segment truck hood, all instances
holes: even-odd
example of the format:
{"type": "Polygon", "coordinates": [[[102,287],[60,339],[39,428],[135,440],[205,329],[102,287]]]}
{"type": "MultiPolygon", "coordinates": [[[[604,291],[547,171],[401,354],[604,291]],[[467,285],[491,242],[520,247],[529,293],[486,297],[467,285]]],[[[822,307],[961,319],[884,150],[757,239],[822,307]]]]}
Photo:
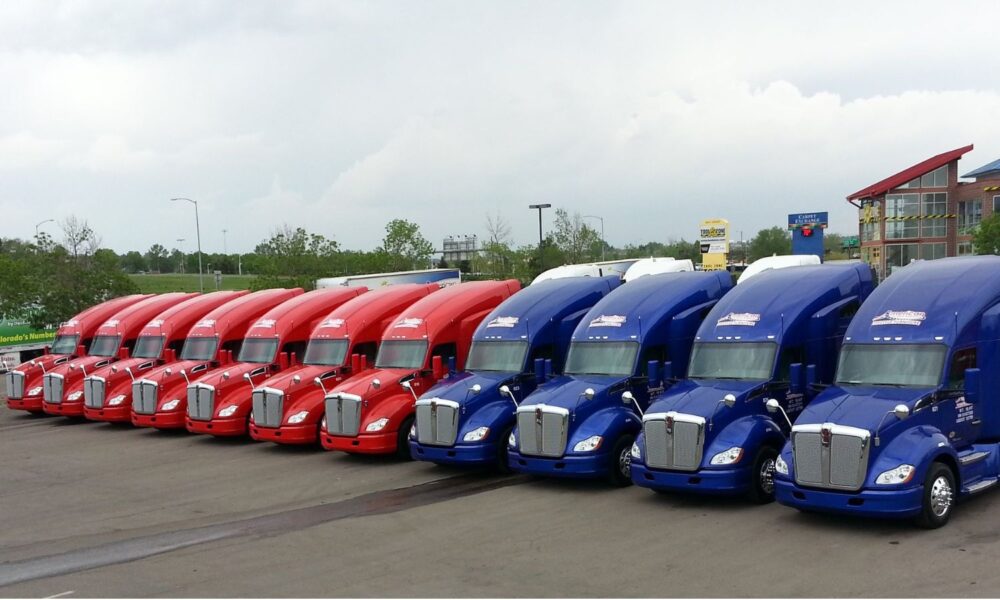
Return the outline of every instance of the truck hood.
{"type": "Polygon", "coordinates": [[[685,380],[673,386],[658,397],[647,409],[646,413],[659,413],[672,411],[711,418],[714,412],[718,417],[720,401],[728,394],[733,394],[737,400],[733,410],[742,405],[751,394],[763,387],[766,382],[756,381],[724,380],[685,380]]]}
{"type": "MultiPolygon", "coordinates": [[[[501,400],[499,389],[501,385],[515,377],[518,373],[494,372],[464,372],[452,376],[443,382],[433,387],[421,395],[421,399],[428,398],[435,398],[451,400],[456,402],[465,407],[467,412],[473,412],[483,405],[501,400]],[[482,390],[477,394],[473,394],[469,389],[478,384],[482,390]]],[[[511,402],[507,396],[501,398],[507,402],[511,402]]],[[[515,391],[515,396],[519,395],[515,391]]]]}
{"type": "MultiPolygon", "coordinates": [[[[912,410],[916,402],[934,391],[934,388],[914,388],[835,386],[827,389],[809,404],[795,421],[795,425],[832,423],[865,429],[874,432],[886,413],[892,411],[897,404],[905,404],[912,410]]],[[[890,417],[884,421],[883,427],[896,421],[890,417]]]]}
{"type": "Polygon", "coordinates": [[[619,398],[609,398],[608,391],[617,384],[625,382],[627,378],[616,376],[608,376],[590,375],[572,376],[562,375],[553,379],[539,387],[522,401],[519,406],[541,404],[566,408],[573,414],[575,419],[583,419],[600,409],[610,406],[621,406],[619,398]],[[594,397],[588,401],[582,395],[587,388],[594,389],[594,397]]]}
{"type": "Polygon", "coordinates": [[[13,370],[23,373],[25,382],[24,384],[25,396],[36,396],[41,394],[42,379],[45,372],[51,372],[54,367],[58,367],[57,362],[61,360],[60,365],[65,364],[70,360],[68,355],[45,355],[33,359],[36,365],[31,365],[30,362],[23,363],[13,370]],[[34,388],[38,388],[36,394],[28,394],[34,388]],[[43,365],[45,370],[42,369],[43,365]]]}
{"type": "Polygon", "coordinates": [[[267,377],[271,374],[269,364],[253,363],[233,363],[209,371],[198,378],[191,381],[192,385],[199,383],[209,385],[215,388],[215,402],[216,410],[232,405],[249,405],[252,401],[252,392],[255,387],[266,386],[267,377]],[[244,378],[244,374],[250,373],[254,388],[244,378]]]}
{"type": "MultiPolygon", "coordinates": [[[[278,374],[267,380],[262,386],[280,391],[284,394],[283,412],[286,415],[303,410],[315,410],[323,405],[324,395],[321,389],[313,383],[313,379],[335,371],[336,367],[305,365],[299,365],[278,374]],[[292,380],[296,376],[300,377],[300,382],[296,383],[292,380]]],[[[330,383],[326,383],[327,387],[331,387],[330,383]]]]}
{"type": "MultiPolygon", "coordinates": [[[[144,379],[158,383],[159,389],[158,403],[161,404],[171,399],[180,399],[182,406],[186,406],[186,381],[179,371],[184,370],[189,371],[202,365],[209,366],[209,361],[189,360],[182,360],[171,364],[156,367],[144,373],[141,378],[137,376],[137,380],[144,379]],[[169,367],[171,375],[165,374],[169,367]]],[[[192,382],[205,372],[195,373],[193,377],[189,374],[192,382]]]]}

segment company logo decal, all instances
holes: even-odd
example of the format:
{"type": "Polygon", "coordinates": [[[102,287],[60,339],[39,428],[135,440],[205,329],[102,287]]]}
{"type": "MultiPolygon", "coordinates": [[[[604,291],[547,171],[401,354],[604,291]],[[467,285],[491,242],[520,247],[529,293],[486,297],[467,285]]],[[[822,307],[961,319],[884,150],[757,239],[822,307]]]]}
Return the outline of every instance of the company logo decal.
{"type": "Polygon", "coordinates": [[[272,328],[275,326],[276,320],[274,319],[261,319],[254,324],[253,328],[272,328]]]}
{"type": "Polygon", "coordinates": [[[320,324],[320,328],[339,328],[343,327],[345,323],[345,319],[339,318],[332,318],[324,321],[320,324]]]}
{"type": "Polygon", "coordinates": [[[160,319],[156,319],[156,320],[151,321],[146,325],[149,327],[162,327],[164,323],[164,320],[160,319]]]}
{"type": "Polygon", "coordinates": [[[896,311],[890,310],[873,318],[872,322],[872,326],[895,325],[920,326],[926,319],[926,313],[921,311],[896,311]]]}
{"type": "Polygon", "coordinates": [[[79,325],[79,321],[76,319],[71,319],[69,320],[64,322],[60,324],[60,327],[75,327],[75,326],[79,325]]]}
{"type": "Polygon", "coordinates": [[[487,328],[492,328],[496,327],[505,328],[512,328],[516,326],[519,321],[519,317],[498,317],[493,319],[487,324],[487,328]]]}
{"type": "Polygon", "coordinates": [[[394,326],[394,328],[416,328],[423,324],[423,318],[404,318],[397,322],[394,326]]]}
{"type": "Polygon", "coordinates": [[[203,319],[196,324],[194,328],[210,328],[215,326],[216,321],[212,319],[203,319]]]}
{"type": "Polygon", "coordinates": [[[120,322],[120,321],[116,319],[112,319],[107,321],[101,326],[111,328],[117,327],[120,322]]]}
{"type": "Polygon", "coordinates": [[[822,446],[829,447],[831,443],[832,439],[832,432],[829,427],[823,426],[820,431],[821,442],[822,446]]]}
{"type": "Polygon", "coordinates": [[[628,321],[624,315],[601,315],[590,322],[589,327],[614,327],[619,328],[628,321]]]}
{"type": "Polygon", "coordinates": [[[761,315],[756,313],[732,313],[732,312],[720,318],[717,322],[717,327],[730,326],[747,326],[754,327],[761,319],[761,315]]]}

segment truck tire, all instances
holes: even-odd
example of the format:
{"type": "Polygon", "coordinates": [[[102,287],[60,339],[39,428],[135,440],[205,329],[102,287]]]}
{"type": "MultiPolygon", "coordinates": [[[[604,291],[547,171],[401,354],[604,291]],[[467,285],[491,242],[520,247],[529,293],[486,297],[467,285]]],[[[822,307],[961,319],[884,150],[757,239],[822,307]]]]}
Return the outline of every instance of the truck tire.
{"type": "Polygon", "coordinates": [[[771,446],[764,446],[758,451],[751,468],[751,476],[750,487],[747,493],[748,500],[756,504],[766,504],[774,501],[774,475],[775,461],[779,452],[771,446]]]}
{"type": "Polygon", "coordinates": [[[508,439],[513,430],[514,426],[512,425],[503,430],[502,434],[497,441],[497,446],[495,466],[496,471],[501,474],[510,474],[511,471],[508,460],[508,439]]]}
{"type": "Polygon", "coordinates": [[[938,528],[946,524],[950,518],[956,495],[955,477],[950,468],[939,462],[933,462],[930,467],[924,482],[921,512],[916,521],[919,526],[926,529],[938,528]]]}
{"type": "Polygon", "coordinates": [[[625,487],[633,484],[632,483],[630,472],[631,448],[634,442],[634,437],[630,434],[623,434],[616,441],[609,456],[610,463],[609,468],[608,479],[611,484],[617,487],[625,487]]]}
{"type": "Polygon", "coordinates": [[[409,438],[409,433],[414,423],[415,417],[411,415],[404,419],[397,434],[397,443],[396,456],[401,460],[413,460],[410,451],[408,442],[409,438]]]}

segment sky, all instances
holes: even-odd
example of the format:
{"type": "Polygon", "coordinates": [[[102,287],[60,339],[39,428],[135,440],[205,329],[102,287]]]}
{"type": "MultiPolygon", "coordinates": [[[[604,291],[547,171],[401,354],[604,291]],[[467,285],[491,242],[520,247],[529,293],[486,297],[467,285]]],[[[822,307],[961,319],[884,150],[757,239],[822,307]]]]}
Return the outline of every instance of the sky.
{"type": "MultiPolygon", "coordinates": [[[[438,248],[444,236],[485,235],[487,214],[509,221],[515,244],[537,243],[537,202],[603,218],[607,242],[614,245],[696,238],[700,219],[727,218],[735,239],[786,221],[787,213],[829,211],[831,231],[857,234],[857,213],[845,196],[929,156],[971,143],[977,146],[959,165],[962,174],[1000,157],[1000,58],[996,43],[997,2],[798,2],[398,1],[236,1],[196,2],[3,0],[0,7],[0,237],[31,237],[39,220],[86,217],[108,248],[145,251],[154,243],[194,251],[194,207],[168,200],[178,196],[198,199],[203,251],[247,252],[283,224],[330,236],[345,248],[374,249],[392,218],[413,220],[438,248]]],[[[41,227],[59,238],[58,227],[49,222],[41,227]]]]}

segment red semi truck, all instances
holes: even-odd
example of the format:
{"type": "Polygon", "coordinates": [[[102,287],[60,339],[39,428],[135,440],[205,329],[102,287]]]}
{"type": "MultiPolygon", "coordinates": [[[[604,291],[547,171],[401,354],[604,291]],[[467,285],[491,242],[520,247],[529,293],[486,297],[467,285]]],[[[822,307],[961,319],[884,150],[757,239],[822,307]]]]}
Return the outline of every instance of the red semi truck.
{"type": "Polygon", "coordinates": [[[131,357],[101,368],[89,375],[83,382],[84,402],[84,416],[89,420],[128,423],[131,419],[132,385],[138,377],[154,368],[176,362],[187,333],[191,327],[208,313],[222,305],[248,293],[247,291],[220,291],[194,297],[166,310],[147,323],[140,333],[131,357]]]}
{"type": "Polygon", "coordinates": [[[382,331],[413,303],[440,289],[439,283],[394,285],[369,292],[342,305],[327,315],[313,331],[301,365],[268,380],[265,387],[259,387],[253,393],[253,417],[249,433],[253,439],[286,444],[316,444],[319,440],[319,429],[324,410],[324,387],[331,389],[373,366],[382,331]]]}
{"type": "Polygon", "coordinates": [[[127,359],[134,348],[140,331],[154,317],[168,308],[198,295],[194,293],[169,293],[153,296],[126,307],[113,315],[97,329],[87,355],[63,364],[49,371],[43,378],[43,412],[54,415],[78,417],[83,415],[83,380],[93,372],[114,362],[127,359]]]}
{"type": "Polygon", "coordinates": [[[47,370],[76,358],[82,357],[86,352],[98,327],[114,314],[130,305],[152,296],[138,294],[116,298],[88,308],[62,324],[57,330],[52,344],[43,355],[20,365],[6,375],[7,407],[41,414],[43,401],[43,389],[42,380],[47,370]]]}
{"type": "Polygon", "coordinates": [[[461,283],[439,291],[410,306],[383,333],[374,369],[355,377],[331,390],[325,399],[325,425],[321,429],[321,444],[326,449],[353,453],[384,454],[396,453],[403,458],[410,458],[407,439],[414,417],[414,404],[417,397],[445,376],[445,363],[453,358],[456,371],[462,369],[471,344],[472,334],[483,318],[498,305],[521,288],[516,280],[461,283]]]}
{"type": "Polygon", "coordinates": [[[336,307],[367,292],[367,287],[339,287],[315,290],[288,301],[268,311],[248,331],[235,363],[206,373],[187,387],[187,410],[186,427],[190,432],[222,436],[239,436],[248,434],[253,393],[256,387],[273,375],[295,365],[304,353],[309,334],[326,314],[336,307]]]}
{"type": "Polygon", "coordinates": [[[249,327],[270,309],[303,293],[301,288],[289,289],[269,289],[246,295],[226,303],[207,314],[190,329],[177,363],[152,369],[142,378],[133,383],[131,417],[132,424],[141,427],[153,427],[161,429],[183,429],[185,425],[186,403],[186,387],[192,377],[196,378],[207,371],[232,362],[232,355],[239,352],[244,337],[249,327]]]}

